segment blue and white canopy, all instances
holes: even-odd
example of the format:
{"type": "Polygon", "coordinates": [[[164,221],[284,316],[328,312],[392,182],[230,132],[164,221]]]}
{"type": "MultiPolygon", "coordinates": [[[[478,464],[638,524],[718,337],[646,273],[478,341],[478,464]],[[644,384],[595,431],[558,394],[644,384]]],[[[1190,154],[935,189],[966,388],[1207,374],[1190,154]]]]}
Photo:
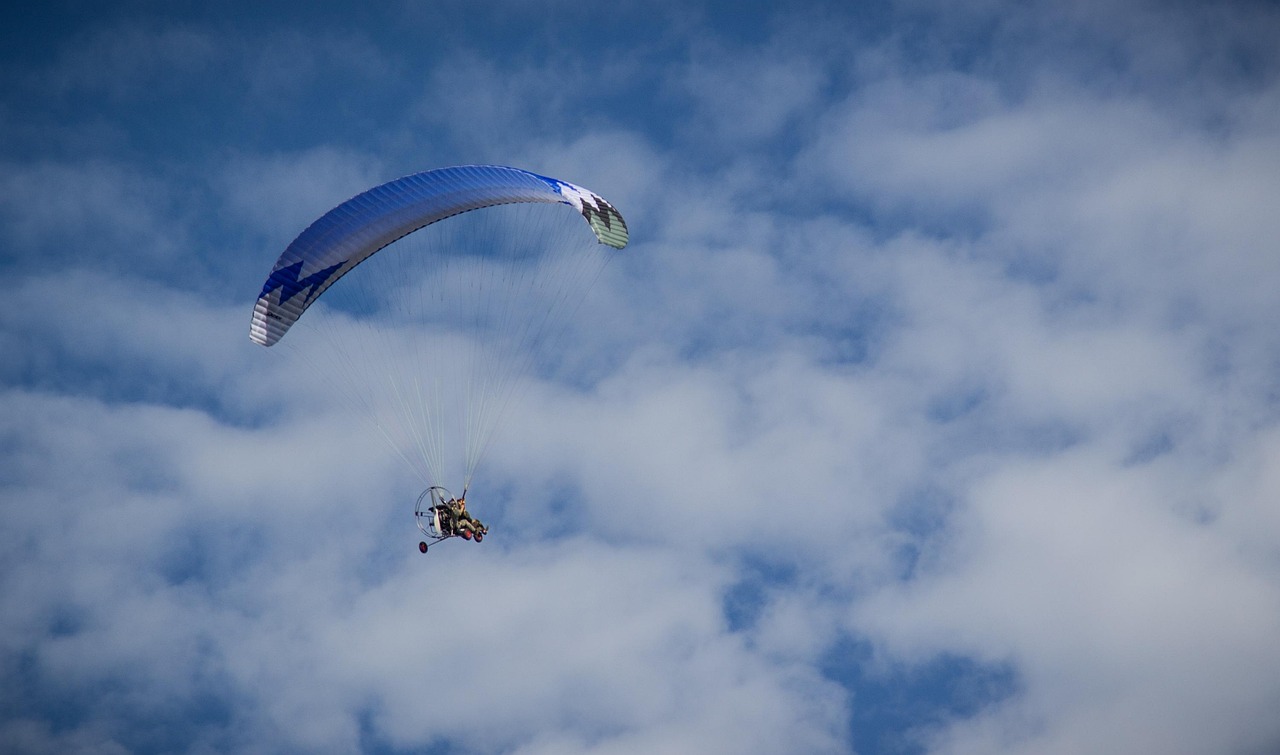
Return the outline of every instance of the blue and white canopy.
{"type": "Polygon", "coordinates": [[[629,242],[626,224],[615,208],[597,194],[573,184],[515,168],[496,166],[459,166],[428,171],[407,176],[366,191],[332,209],[303,231],[284,251],[266,281],[254,308],[250,331],[250,340],[268,347],[277,342],[320,294],[359,263],[403,236],[448,217],[480,208],[517,203],[559,203],[571,205],[581,213],[600,242],[621,250],[629,242]]]}

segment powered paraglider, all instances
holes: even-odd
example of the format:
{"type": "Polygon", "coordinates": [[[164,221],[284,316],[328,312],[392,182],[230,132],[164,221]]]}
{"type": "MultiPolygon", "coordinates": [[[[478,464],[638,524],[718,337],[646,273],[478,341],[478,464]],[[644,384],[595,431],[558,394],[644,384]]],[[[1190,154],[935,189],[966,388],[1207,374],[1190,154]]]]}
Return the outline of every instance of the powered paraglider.
{"type": "Polygon", "coordinates": [[[291,347],[319,374],[331,380],[337,395],[360,409],[425,484],[415,512],[422,533],[435,541],[442,539],[439,521],[422,509],[438,512],[453,496],[442,486],[448,481],[460,484],[459,502],[464,499],[502,416],[522,381],[572,323],[572,317],[615,249],[625,248],[629,231],[619,212],[599,195],[574,184],[514,168],[495,166],[460,166],[410,175],[363,192],[319,217],[288,246],[273,267],[254,306],[249,338],[270,348],[298,323],[306,333],[289,338],[291,347]],[[313,307],[324,311],[298,322],[313,307]]]}

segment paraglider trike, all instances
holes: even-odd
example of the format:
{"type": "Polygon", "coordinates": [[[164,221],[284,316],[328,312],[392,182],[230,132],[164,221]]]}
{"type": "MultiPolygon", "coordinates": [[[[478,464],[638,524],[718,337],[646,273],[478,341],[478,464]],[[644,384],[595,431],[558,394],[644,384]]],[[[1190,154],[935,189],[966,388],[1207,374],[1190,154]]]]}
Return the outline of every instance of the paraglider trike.
{"type": "Polygon", "coordinates": [[[426,554],[430,546],[453,537],[460,537],[466,540],[482,541],[489,528],[472,519],[465,513],[465,494],[461,497],[455,497],[446,489],[440,486],[432,486],[422,492],[415,505],[415,518],[419,529],[428,540],[419,542],[419,552],[426,554]]]}

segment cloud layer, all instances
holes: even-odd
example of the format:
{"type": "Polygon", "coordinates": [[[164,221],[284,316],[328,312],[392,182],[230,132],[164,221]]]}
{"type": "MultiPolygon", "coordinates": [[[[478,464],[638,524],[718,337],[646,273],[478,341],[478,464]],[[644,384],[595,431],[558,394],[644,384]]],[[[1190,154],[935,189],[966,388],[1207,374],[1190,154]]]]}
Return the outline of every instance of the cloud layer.
{"type": "Polygon", "coordinates": [[[448,4],[433,27],[410,10],[369,11],[343,36],[324,30],[324,13],[291,23],[265,9],[257,23],[123,11],[51,30],[27,19],[50,53],[7,52],[0,98],[0,288],[0,740],[13,752],[1072,752],[1263,753],[1280,746],[1280,559],[1277,284],[1275,196],[1280,196],[1280,82],[1273,45],[1280,16],[1265,3],[1153,6],[901,2],[850,13],[837,3],[732,22],[711,7],[674,7],[667,26],[626,4],[602,27],[486,8],[470,18],[448,4]],[[474,504],[494,529],[483,545],[447,543],[421,558],[409,515],[418,481],[297,351],[260,349],[247,340],[250,301],[279,250],[313,217],[375,182],[443,163],[518,164],[599,189],[627,215],[634,243],[594,285],[552,371],[535,372],[490,452],[474,504]]]}

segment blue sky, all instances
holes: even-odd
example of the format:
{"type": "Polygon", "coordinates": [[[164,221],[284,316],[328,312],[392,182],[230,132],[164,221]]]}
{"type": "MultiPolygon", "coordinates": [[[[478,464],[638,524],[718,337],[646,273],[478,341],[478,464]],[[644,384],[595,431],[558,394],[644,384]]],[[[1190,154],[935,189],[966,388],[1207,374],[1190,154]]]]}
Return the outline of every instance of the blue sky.
{"type": "Polygon", "coordinates": [[[0,693],[0,743],[13,752],[847,753],[1266,753],[1280,748],[1280,336],[1280,214],[1280,13],[1272,3],[899,3],[390,3],[240,4],[66,3],[0,11],[0,693]],[[530,376],[484,464],[489,540],[418,554],[411,510],[421,486],[321,377],[248,341],[249,311],[273,260],[309,221],[352,194],[407,173],[466,162],[517,165],[600,191],[628,218],[633,242],[592,288],[559,370],[530,376]]]}

